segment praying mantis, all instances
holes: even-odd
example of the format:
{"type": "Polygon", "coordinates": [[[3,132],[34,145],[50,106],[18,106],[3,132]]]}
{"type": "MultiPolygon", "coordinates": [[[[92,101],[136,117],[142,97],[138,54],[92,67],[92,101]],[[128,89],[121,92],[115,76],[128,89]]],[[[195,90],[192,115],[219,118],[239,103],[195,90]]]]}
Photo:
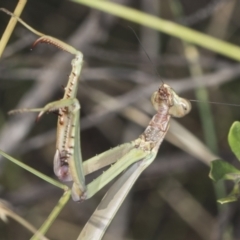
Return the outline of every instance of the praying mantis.
{"type": "MultiPolygon", "coordinates": [[[[15,16],[6,9],[0,9],[11,16],[17,18],[18,21],[31,31],[40,36],[33,45],[34,47],[39,43],[47,43],[55,46],[73,55],[72,68],[66,87],[64,89],[65,93],[62,99],[48,104],[42,108],[20,109],[13,110],[8,113],[13,114],[27,112],[38,112],[37,121],[44,114],[49,112],[58,111],[56,151],[54,156],[53,165],[55,175],[62,181],[67,182],[73,182],[71,193],[73,201],[80,202],[90,198],[121,173],[125,172],[119,180],[123,177],[129,177],[130,182],[123,183],[124,191],[118,191],[119,200],[112,207],[111,203],[104,206],[105,209],[104,214],[100,221],[100,225],[94,224],[98,231],[105,226],[104,229],[108,226],[133,184],[137,179],[143,170],[149,166],[154,160],[157,154],[159,148],[169,128],[169,123],[171,116],[176,117],[184,117],[191,109],[191,105],[189,101],[178,96],[171,87],[164,83],[160,84],[159,89],[153,93],[151,99],[153,106],[157,112],[153,117],[146,129],[138,138],[128,143],[123,144],[94,157],[83,162],[82,159],[80,143],[80,104],[76,97],[78,86],[78,79],[82,70],[83,60],[83,54],[71,46],[55,38],[39,32],[32,28],[21,19],[15,16]],[[85,175],[104,167],[111,164],[113,165],[89,184],[85,184],[85,175]],[[132,169],[135,171],[131,174],[132,169]]],[[[94,237],[90,237],[87,227],[87,235],[92,239],[101,239],[102,235],[97,233],[94,237]]],[[[111,196],[112,190],[116,189],[115,185],[120,181],[117,181],[108,192],[111,196]]],[[[85,231],[83,230],[78,239],[85,239],[85,231]]]]}
{"type": "MultiPolygon", "coordinates": [[[[47,112],[58,111],[59,115],[58,124],[58,130],[56,151],[54,159],[54,171],[60,180],[67,181],[73,181],[73,186],[72,193],[74,201],[82,201],[89,198],[95,194],[92,190],[98,191],[107,181],[111,181],[117,175],[121,172],[125,171],[122,176],[126,176],[126,173],[134,166],[142,166],[138,175],[154,161],[157,152],[169,128],[169,120],[171,116],[175,116],[179,117],[185,115],[190,109],[190,104],[183,99],[178,97],[172,89],[165,84],[161,84],[158,90],[153,94],[152,99],[153,104],[157,111],[157,113],[153,118],[148,127],[140,137],[133,141],[119,146],[87,161],[81,162],[81,155],[79,133],[79,123],[80,105],[76,97],[76,93],[72,92],[77,91],[78,77],[80,74],[83,57],[80,52],[66,44],[49,36],[42,35],[37,41],[35,45],[41,42],[46,42],[59,47],[74,55],[73,65],[68,84],[65,89],[65,93],[63,99],[47,105],[43,108],[35,109],[18,110],[12,111],[12,113],[21,112],[36,112],[40,111],[39,118],[47,112]],[[84,184],[86,172],[94,171],[108,164],[115,164],[109,169],[113,169],[104,173],[94,182],[88,185],[84,184]]],[[[105,215],[103,215],[102,221],[105,221],[105,215]]],[[[111,192],[112,186],[108,192],[111,192]]],[[[137,172],[134,169],[134,174],[137,172]]]]}
{"type": "Polygon", "coordinates": [[[76,97],[78,86],[78,79],[80,75],[83,63],[83,54],[71,46],[55,38],[39,32],[28,25],[21,19],[15,16],[6,9],[1,8],[0,10],[16,18],[21,24],[40,37],[34,42],[33,47],[40,43],[47,43],[55,46],[75,56],[72,62],[72,70],[69,76],[68,83],[64,89],[65,93],[62,99],[57,101],[52,102],[41,108],[21,109],[11,110],[9,114],[28,112],[38,112],[37,121],[45,113],[58,111],[57,135],[56,150],[53,163],[55,175],[62,181],[72,181],[73,183],[71,194],[74,201],[82,201],[90,198],[132,164],[141,160],[147,163],[146,167],[154,161],[159,148],[168,130],[171,116],[176,117],[182,117],[189,113],[191,109],[191,105],[189,101],[178,96],[171,87],[164,83],[161,84],[158,90],[153,93],[151,99],[153,106],[157,112],[153,117],[144,132],[136,139],[129,143],[123,144],[107,151],[88,160],[83,163],[80,144],[80,128],[79,124],[80,112],[80,104],[76,97]],[[85,173],[95,171],[110,164],[114,164],[93,181],[86,185],[85,180],[85,173]]]}

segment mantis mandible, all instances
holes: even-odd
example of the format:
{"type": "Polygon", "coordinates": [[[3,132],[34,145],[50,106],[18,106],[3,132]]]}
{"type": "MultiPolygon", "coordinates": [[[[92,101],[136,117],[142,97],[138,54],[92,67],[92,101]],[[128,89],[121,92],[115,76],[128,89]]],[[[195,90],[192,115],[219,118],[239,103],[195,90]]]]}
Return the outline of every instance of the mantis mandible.
{"type": "Polygon", "coordinates": [[[59,179],[63,181],[73,181],[72,192],[72,197],[74,201],[81,201],[91,197],[118,175],[132,164],[141,160],[145,162],[147,167],[155,158],[159,148],[169,128],[169,123],[171,116],[176,117],[184,117],[191,109],[191,105],[189,101],[178,96],[171,87],[164,83],[162,83],[157,91],[153,93],[151,99],[153,106],[157,112],[153,117],[146,129],[139,137],[131,142],[123,144],[105,152],[88,160],[83,163],[80,147],[80,127],[79,123],[80,113],[80,104],[76,97],[78,86],[78,79],[81,72],[83,61],[83,54],[71,46],[53,37],[49,36],[37,31],[24,22],[23,20],[15,16],[6,9],[0,9],[15,18],[28,29],[40,37],[35,41],[34,46],[40,43],[48,43],[57,47],[76,56],[72,61],[72,70],[70,74],[63,98],[61,100],[52,102],[41,108],[23,109],[11,110],[9,114],[27,112],[39,112],[37,120],[45,113],[54,111],[58,111],[56,151],[54,158],[54,172],[59,179]],[[112,163],[115,163],[92,182],[86,185],[85,182],[85,175],[96,170],[112,163]]]}

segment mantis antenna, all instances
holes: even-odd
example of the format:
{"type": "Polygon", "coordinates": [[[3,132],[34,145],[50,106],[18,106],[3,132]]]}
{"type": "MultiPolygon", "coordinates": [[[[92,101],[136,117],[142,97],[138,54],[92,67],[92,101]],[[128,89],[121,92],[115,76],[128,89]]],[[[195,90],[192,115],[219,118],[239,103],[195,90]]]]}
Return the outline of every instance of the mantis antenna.
{"type": "Polygon", "coordinates": [[[207,101],[207,102],[196,100],[191,99],[190,101],[189,99],[187,100],[191,102],[204,103],[208,103],[218,105],[229,106],[236,107],[240,107],[240,104],[236,104],[226,103],[221,102],[207,101]]]}
{"type": "MultiPolygon", "coordinates": [[[[153,68],[155,72],[159,78],[162,82],[164,85],[164,82],[161,77],[159,73],[154,65],[152,60],[151,59],[149,55],[145,49],[138,36],[134,29],[130,26],[128,26],[134,34],[140,45],[148,59],[152,65],[153,68]]],[[[236,107],[240,107],[240,104],[231,104],[218,102],[208,101],[207,103],[219,105],[231,106],[236,107]]],[[[187,101],[193,102],[204,103],[203,101],[195,100],[189,100],[187,101]]]]}
{"type": "Polygon", "coordinates": [[[163,85],[164,83],[164,82],[161,77],[159,73],[153,63],[149,55],[145,49],[138,36],[135,31],[132,27],[128,26],[132,31],[134,34],[140,45],[147,57],[150,62],[151,63],[154,70],[156,74],[159,78],[161,81],[163,85]]]}

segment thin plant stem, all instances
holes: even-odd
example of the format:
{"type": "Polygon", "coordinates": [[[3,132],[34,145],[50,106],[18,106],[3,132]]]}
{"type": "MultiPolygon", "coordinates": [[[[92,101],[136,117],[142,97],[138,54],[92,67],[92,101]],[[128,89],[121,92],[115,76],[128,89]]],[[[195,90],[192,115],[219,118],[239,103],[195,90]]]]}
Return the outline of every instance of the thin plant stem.
{"type": "MultiPolygon", "coordinates": [[[[71,195],[71,191],[69,188],[67,191],[66,190],[60,199],[59,199],[58,203],[54,208],[48,217],[40,228],[39,227],[38,233],[45,235],[46,233],[61,211],[67,203],[69,200],[71,195]]],[[[30,240],[35,240],[39,239],[39,238],[36,233],[30,240]]]]}
{"type": "MultiPolygon", "coordinates": [[[[7,26],[6,30],[5,30],[0,42],[0,57],[1,57],[4,50],[11,35],[16,25],[17,21],[17,19],[12,17],[9,22],[7,26]]],[[[17,5],[14,11],[14,15],[19,17],[21,14],[27,2],[27,0],[19,0],[17,5]]]]}
{"type": "MultiPolygon", "coordinates": [[[[4,201],[0,201],[0,214],[2,218],[3,221],[5,217],[10,217],[16,221],[31,232],[37,236],[41,240],[49,240],[44,236],[39,232],[39,231],[23,218],[11,210],[7,205],[8,204],[4,204],[4,201]]],[[[6,218],[5,223],[7,220],[6,218]]]]}
{"type": "MultiPolygon", "coordinates": [[[[195,90],[195,95],[197,99],[200,103],[198,105],[199,114],[200,116],[204,134],[205,141],[207,146],[216,154],[218,153],[218,148],[215,128],[211,111],[209,102],[209,98],[207,88],[203,86],[201,82],[197,80],[199,76],[203,76],[203,70],[200,63],[200,58],[198,49],[194,45],[189,43],[185,41],[182,41],[185,56],[188,62],[188,67],[192,78],[196,83],[197,86],[195,90]]],[[[181,3],[177,0],[175,0],[170,2],[171,7],[173,12],[176,17],[182,17],[182,8],[181,3]]]]}
{"type": "Polygon", "coordinates": [[[68,190],[68,187],[65,185],[53,179],[38,171],[32,168],[16,159],[7,154],[1,150],[0,151],[0,155],[1,155],[17,165],[28,171],[42,179],[53,185],[66,191],[68,190]]]}

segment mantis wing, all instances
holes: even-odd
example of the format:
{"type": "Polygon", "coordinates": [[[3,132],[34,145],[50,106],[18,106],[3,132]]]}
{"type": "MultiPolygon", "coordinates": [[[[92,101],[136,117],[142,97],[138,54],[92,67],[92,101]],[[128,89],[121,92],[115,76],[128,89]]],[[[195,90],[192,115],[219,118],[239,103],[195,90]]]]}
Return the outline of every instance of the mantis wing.
{"type": "Polygon", "coordinates": [[[148,167],[155,158],[157,153],[155,153],[149,158],[144,159],[135,163],[127,169],[115,183],[111,187],[108,191],[87,223],[84,227],[79,236],[77,240],[89,240],[93,239],[97,240],[101,240],[106,230],[109,225],[125,199],[132,187],[135,182],[146,167],[148,167]]]}

